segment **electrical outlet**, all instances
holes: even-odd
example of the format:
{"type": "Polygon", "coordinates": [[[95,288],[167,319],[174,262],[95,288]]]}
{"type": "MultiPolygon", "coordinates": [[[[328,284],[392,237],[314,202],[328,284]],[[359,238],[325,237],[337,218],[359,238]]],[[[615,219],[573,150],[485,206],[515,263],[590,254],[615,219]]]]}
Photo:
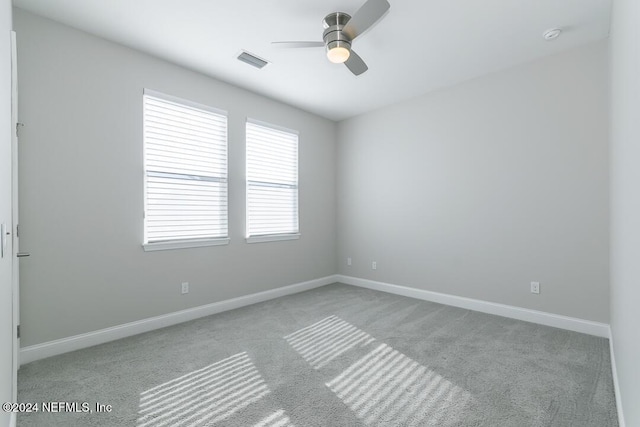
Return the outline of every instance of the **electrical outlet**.
{"type": "Polygon", "coordinates": [[[182,282],[181,287],[181,293],[183,294],[187,294],[189,291],[189,282],[182,282]]]}
{"type": "Polygon", "coordinates": [[[376,270],[377,268],[377,263],[378,262],[374,261],[372,263],[372,270],[376,270]]]}
{"type": "Polygon", "coordinates": [[[347,265],[350,266],[352,265],[352,261],[351,257],[348,257],[347,260],[347,265]]]}
{"type": "Polygon", "coordinates": [[[531,282],[531,293],[538,294],[540,293],[540,283],[538,282],[531,282]]]}

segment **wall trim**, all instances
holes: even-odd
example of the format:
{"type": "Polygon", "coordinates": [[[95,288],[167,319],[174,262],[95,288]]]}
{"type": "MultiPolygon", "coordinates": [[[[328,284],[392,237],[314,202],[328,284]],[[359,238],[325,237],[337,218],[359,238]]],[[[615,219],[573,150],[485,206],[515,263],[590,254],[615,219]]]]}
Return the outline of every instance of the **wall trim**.
{"type": "Polygon", "coordinates": [[[597,322],[513,306],[430,291],[349,276],[343,275],[337,275],[337,281],[346,284],[394,294],[443,304],[530,322],[607,338],[610,336],[609,325],[597,322]]]}
{"type": "Polygon", "coordinates": [[[618,417],[618,421],[619,427],[626,427],[624,416],[621,397],[619,385],[618,378],[615,355],[614,352],[613,337],[613,333],[610,327],[609,329],[609,336],[610,354],[612,374],[614,386],[614,390],[618,417]]]}
{"type": "MultiPolygon", "coordinates": [[[[336,282],[394,294],[443,304],[559,328],[607,338],[612,342],[610,328],[607,324],[513,306],[419,289],[344,275],[331,275],[325,277],[273,289],[209,304],[149,318],[95,331],[20,348],[20,365],[45,358],[81,349],[203,317],[327,285],[336,282]]],[[[616,388],[616,399],[619,400],[617,375],[614,371],[614,381],[616,388]]],[[[615,360],[611,346],[612,368],[615,372],[615,360]]],[[[617,406],[620,414],[621,406],[617,406]]]]}
{"type": "Polygon", "coordinates": [[[85,348],[134,335],[177,324],[218,313],[305,291],[337,282],[337,275],[331,275],[325,277],[230,299],[145,319],[86,333],[25,347],[20,350],[20,365],[53,356],[85,348]]]}
{"type": "Polygon", "coordinates": [[[16,412],[12,412],[10,416],[9,425],[9,427],[16,427],[17,419],[17,417],[16,412]]]}

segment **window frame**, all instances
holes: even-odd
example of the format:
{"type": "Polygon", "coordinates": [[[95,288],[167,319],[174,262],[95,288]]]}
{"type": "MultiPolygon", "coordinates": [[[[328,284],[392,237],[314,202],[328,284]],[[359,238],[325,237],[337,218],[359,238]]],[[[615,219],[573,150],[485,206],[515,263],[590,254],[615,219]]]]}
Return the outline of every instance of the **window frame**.
{"type": "Polygon", "coordinates": [[[246,117],[245,126],[245,239],[247,243],[256,243],[280,241],[292,240],[296,240],[301,237],[300,222],[300,197],[299,160],[300,158],[299,131],[248,117],[246,117]],[[297,231],[286,233],[279,233],[260,235],[250,235],[249,210],[249,159],[247,127],[250,124],[295,135],[296,139],[296,182],[295,186],[296,194],[296,219],[297,231]]]}
{"type": "MultiPolygon", "coordinates": [[[[143,158],[143,242],[142,246],[145,251],[154,251],[225,245],[230,243],[229,230],[229,134],[228,115],[227,111],[153,90],[144,88],[142,97],[143,111],[142,124],[143,130],[142,134],[143,158]],[[147,96],[219,115],[225,117],[225,156],[226,166],[225,177],[220,177],[216,182],[224,182],[226,185],[225,191],[226,203],[226,217],[227,223],[226,236],[198,238],[180,238],[168,240],[149,242],[147,234],[147,215],[148,209],[147,204],[148,200],[147,183],[149,172],[147,168],[147,143],[145,139],[146,113],[146,107],[145,96],[147,96]]],[[[185,176],[202,177],[196,174],[181,174],[185,176]]],[[[156,171],[155,174],[162,174],[162,171],[156,171]]]]}

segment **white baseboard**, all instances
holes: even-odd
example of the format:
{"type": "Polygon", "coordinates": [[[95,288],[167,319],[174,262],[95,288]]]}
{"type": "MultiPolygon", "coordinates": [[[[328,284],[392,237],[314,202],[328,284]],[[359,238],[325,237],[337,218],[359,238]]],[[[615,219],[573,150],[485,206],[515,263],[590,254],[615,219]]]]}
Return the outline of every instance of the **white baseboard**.
{"type": "Polygon", "coordinates": [[[601,323],[507,305],[451,295],[342,275],[333,275],[325,277],[214,303],[133,322],[61,339],[25,347],[20,350],[20,365],[45,358],[123,338],[237,308],[304,291],[337,282],[448,305],[560,328],[603,337],[610,337],[609,325],[601,323]]]}
{"type": "Polygon", "coordinates": [[[409,297],[472,310],[559,328],[602,337],[609,337],[609,324],[596,322],[513,306],[435,292],[381,282],[342,275],[337,275],[337,281],[342,283],[409,297]]]}
{"type": "Polygon", "coordinates": [[[619,427],[626,427],[624,416],[619,385],[618,378],[615,355],[614,352],[613,337],[613,333],[609,327],[609,335],[610,353],[611,365],[614,388],[618,418],[619,427]]]}
{"type": "Polygon", "coordinates": [[[315,288],[336,282],[337,276],[333,275],[321,278],[235,298],[175,312],[78,335],[43,343],[25,347],[20,350],[20,365],[45,358],[131,336],[226,311],[242,307],[315,288]]]}

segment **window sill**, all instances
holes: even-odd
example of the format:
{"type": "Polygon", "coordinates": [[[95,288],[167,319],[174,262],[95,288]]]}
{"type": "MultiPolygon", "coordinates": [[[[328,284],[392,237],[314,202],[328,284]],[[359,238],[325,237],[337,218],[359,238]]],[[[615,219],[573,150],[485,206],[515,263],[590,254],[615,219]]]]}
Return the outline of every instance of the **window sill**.
{"type": "Polygon", "coordinates": [[[273,235],[257,236],[247,237],[246,240],[247,243],[256,243],[269,242],[278,241],[291,240],[295,240],[299,239],[301,235],[298,233],[294,234],[287,234],[273,235]]]}
{"type": "Polygon", "coordinates": [[[167,250],[191,248],[202,247],[225,245],[229,244],[230,238],[220,238],[218,239],[194,240],[185,240],[164,242],[148,243],[142,245],[145,252],[167,250]]]}

